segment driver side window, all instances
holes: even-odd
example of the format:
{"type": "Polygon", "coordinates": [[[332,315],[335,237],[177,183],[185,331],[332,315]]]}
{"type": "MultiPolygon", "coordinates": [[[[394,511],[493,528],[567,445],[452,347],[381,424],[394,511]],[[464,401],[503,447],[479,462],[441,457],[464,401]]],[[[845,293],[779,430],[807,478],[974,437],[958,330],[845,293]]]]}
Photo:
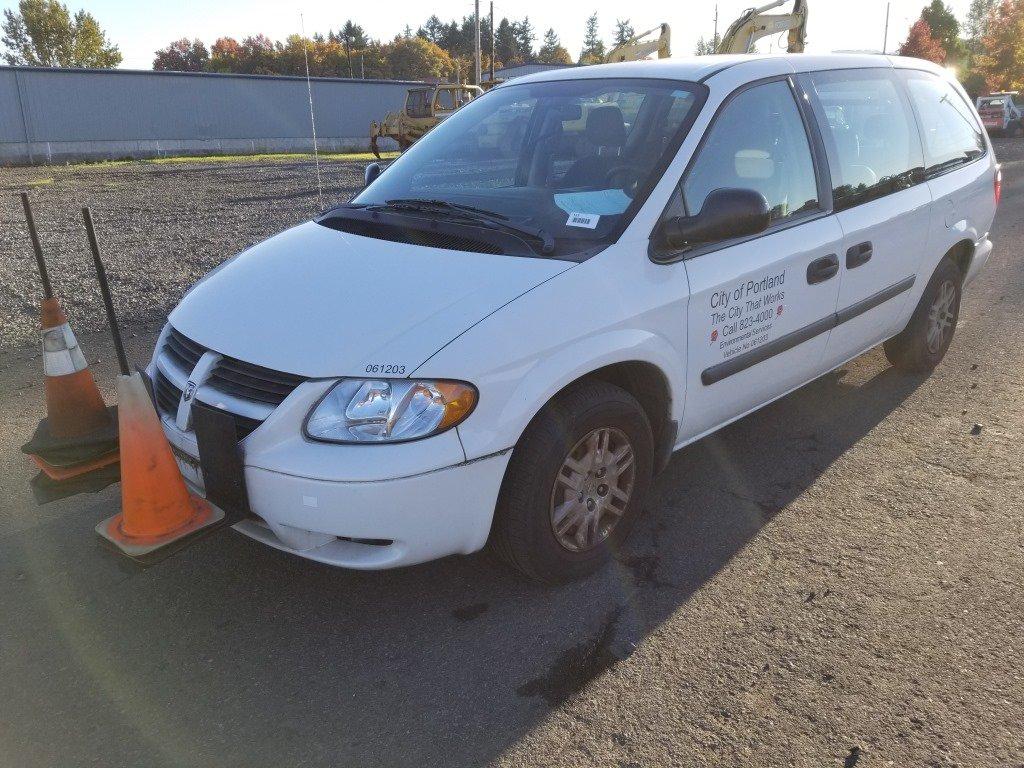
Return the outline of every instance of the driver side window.
{"type": "Polygon", "coordinates": [[[803,121],[789,85],[784,81],[776,81],[749,88],[731,99],[716,118],[682,184],[682,198],[687,216],[697,214],[711,191],[723,188],[752,189],[762,194],[768,203],[773,223],[818,208],[817,186],[812,157],[803,121]]]}

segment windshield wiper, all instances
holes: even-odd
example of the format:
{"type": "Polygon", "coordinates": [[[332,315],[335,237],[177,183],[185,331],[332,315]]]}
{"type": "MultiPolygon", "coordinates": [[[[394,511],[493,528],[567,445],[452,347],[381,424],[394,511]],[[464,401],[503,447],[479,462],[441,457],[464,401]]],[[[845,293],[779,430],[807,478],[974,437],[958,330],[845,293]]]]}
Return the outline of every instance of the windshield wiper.
{"type": "Polygon", "coordinates": [[[400,210],[443,213],[452,215],[479,223],[486,223],[492,227],[525,235],[542,241],[541,254],[550,255],[555,249],[555,238],[543,228],[510,221],[508,217],[482,208],[433,199],[417,199],[390,199],[382,206],[378,205],[373,207],[385,207],[392,210],[400,210]]]}

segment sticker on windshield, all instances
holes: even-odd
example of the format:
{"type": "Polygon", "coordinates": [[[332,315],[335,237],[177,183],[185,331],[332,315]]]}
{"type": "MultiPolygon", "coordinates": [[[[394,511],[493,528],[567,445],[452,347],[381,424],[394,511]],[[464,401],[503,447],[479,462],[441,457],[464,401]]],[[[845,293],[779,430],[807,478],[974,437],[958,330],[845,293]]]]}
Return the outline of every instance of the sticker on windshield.
{"type": "Polygon", "coordinates": [[[632,201],[621,189],[607,189],[605,190],[598,190],[555,194],[553,199],[556,205],[567,213],[580,212],[588,214],[609,215],[617,215],[623,213],[632,201]]]}
{"type": "Polygon", "coordinates": [[[599,221],[600,216],[596,214],[592,214],[573,212],[569,214],[566,226],[570,226],[591,229],[595,229],[599,221]]]}

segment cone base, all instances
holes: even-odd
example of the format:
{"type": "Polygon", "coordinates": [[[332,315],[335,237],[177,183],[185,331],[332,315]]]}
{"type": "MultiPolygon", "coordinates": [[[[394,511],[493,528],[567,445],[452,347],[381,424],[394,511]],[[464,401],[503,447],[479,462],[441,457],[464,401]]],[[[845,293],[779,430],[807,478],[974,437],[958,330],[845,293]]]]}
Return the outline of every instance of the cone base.
{"type": "Polygon", "coordinates": [[[223,512],[202,499],[190,494],[189,499],[193,509],[193,514],[189,521],[179,528],[162,536],[133,537],[123,532],[123,513],[119,513],[105,520],[95,527],[96,532],[105,540],[124,555],[143,562],[158,558],[164,548],[169,548],[168,554],[177,548],[172,546],[193,535],[222,521],[225,516],[223,512]]]}
{"type": "Polygon", "coordinates": [[[59,466],[51,464],[41,457],[34,454],[28,454],[33,462],[51,479],[55,481],[62,481],[81,476],[98,469],[118,463],[120,459],[119,451],[116,450],[112,452],[94,459],[76,464],[64,466],[59,466]]]}

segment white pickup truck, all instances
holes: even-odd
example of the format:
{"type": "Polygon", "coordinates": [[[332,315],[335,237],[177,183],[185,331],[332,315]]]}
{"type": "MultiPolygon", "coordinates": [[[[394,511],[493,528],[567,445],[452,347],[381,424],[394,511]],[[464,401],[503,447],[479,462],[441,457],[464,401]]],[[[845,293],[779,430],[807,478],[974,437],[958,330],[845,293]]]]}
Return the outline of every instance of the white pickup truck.
{"type": "Polygon", "coordinates": [[[976,105],[985,128],[990,134],[1016,136],[1024,135],[1024,121],[1022,121],[1022,107],[1015,101],[1019,95],[1017,91],[1011,92],[1000,92],[978,97],[976,105]]]}

